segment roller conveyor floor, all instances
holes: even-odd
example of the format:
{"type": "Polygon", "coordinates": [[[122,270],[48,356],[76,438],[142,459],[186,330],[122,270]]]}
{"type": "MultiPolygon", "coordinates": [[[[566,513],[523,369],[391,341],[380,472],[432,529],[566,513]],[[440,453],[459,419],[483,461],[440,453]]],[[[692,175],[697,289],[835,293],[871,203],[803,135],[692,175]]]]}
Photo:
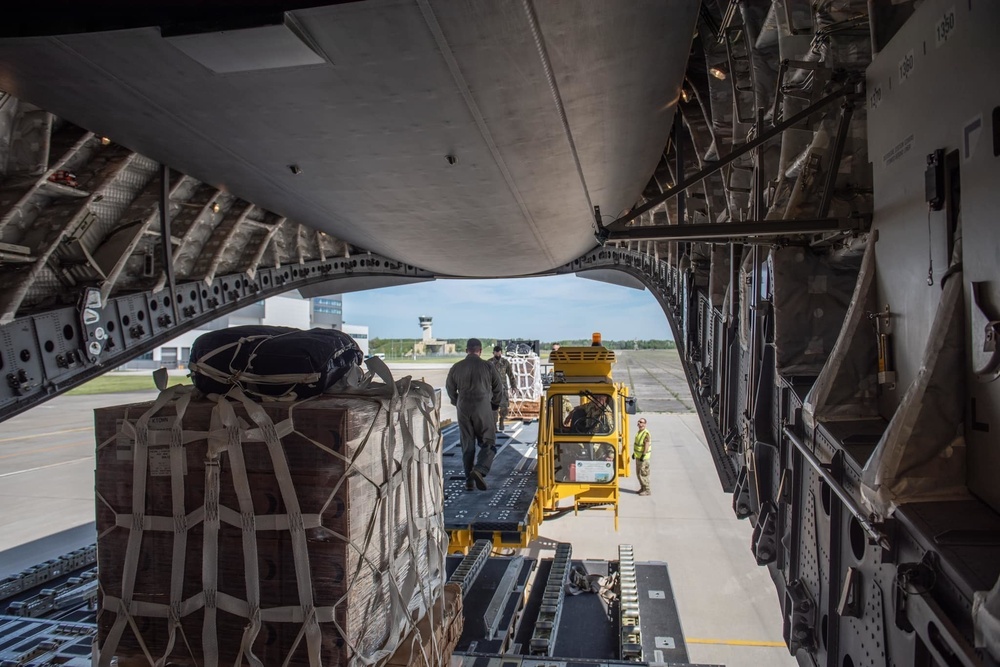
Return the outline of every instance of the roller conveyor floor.
{"type": "MultiPolygon", "coordinates": [[[[607,598],[588,592],[560,595],[548,652],[539,652],[539,628],[552,590],[553,565],[557,558],[534,559],[515,557],[480,558],[480,566],[462,569],[471,573],[463,582],[465,626],[456,650],[465,667],[569,667],[600,664],[606,665],[629,664],[689,665],[666,563],[654,562],[635,563],[635,577],[639,603],[642,661],[623,659],[620,633],[618,592],[607,598]],[[483,613],[491,607],[504,609],[499,625],[489,626],[490,615],[483,613]],[[509,637],[486,636],[489,628],[508,629],[509,637]],[[517,575],[514,585],[504,581],[505,573],[510,581],[515,571],[517,575]],[[502,595],[507,601],[497,603],[502,595]]],[[[570,566],[603,577],[617,574],[618,561],[573,561],[570,566]]],[[[457,571],[463,562],[463,556],[449,556],[448,574],[457,571]]],[[[556,576],[555,588],[564,587],[564,579],[556,576]]]]}
{"type": "Polygon", "coordinates": [[[497,435],[497,453],[487,481],[489,488],[485,491],[467,491],[457,424],[442,429],[443,444],[444,504],[445,527],[448,531],[471,530],[475,539],[491,539],[494,532],[508,535],[506,541],[517,541],[516,537],[526,530],[530,521],[530,512],[538,487],[536,447],[538,428],[537,423],[514,422],[507,425],[505,432],[497,435]]]}

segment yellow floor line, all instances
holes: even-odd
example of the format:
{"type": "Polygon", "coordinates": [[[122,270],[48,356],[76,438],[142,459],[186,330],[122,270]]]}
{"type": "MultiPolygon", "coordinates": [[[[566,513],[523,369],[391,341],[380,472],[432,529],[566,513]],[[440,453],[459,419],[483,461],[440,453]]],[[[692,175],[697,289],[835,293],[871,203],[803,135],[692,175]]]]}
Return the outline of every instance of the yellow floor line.
{"type": "Polygon", "coordinates": [[[51,432],[32,434],[27,434],[16,437],[0,439],[0,443],[14,442],[22,440],[27,440],[41,438],[45,437],[93,430],[92,425],[87,427],[84,427],[51,432]]]}
{"type": "Polygon", "coordinates": [[[729,639],[691,638],[686,637],[684,641],[689,644],[729,645],[734,646],[744,646],[785,648],[785,643],[776,641],[743,640],[729,639]]]}

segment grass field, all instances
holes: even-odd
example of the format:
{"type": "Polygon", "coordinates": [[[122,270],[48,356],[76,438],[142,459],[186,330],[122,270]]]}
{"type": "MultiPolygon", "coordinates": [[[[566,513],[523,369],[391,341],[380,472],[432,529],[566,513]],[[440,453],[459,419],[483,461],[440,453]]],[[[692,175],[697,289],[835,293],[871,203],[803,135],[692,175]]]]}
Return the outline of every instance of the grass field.
{"type": "MultiPolygon", "coordinates": [[[[401,357],[391,358],[387,357],[384,361],[395,365],[408,364],[418,365],[425,364],[441,364],[445,363],[452,364],[465,358],[465,354],[460,355],[433,356],[427,357],[417,357],[415,360],[410,357],[401,357]]],[[[542,359],[542,363],[548,363],[548,354],[543,352],[542,359]]],[[[488,359],[493,355],[484,350],[482,358],[488,359]]]]}
{"type": "MultiPolygon", "coordinates": [[[[143,391],[154,391],[156,388],[150,373],[131,373],[123,374],[113,373],[101,376],[67,392],[66,395],[89,395],[121,393],[143,391]]],[[[453,364],[458,361],[465,358],[465,354],[441,356],[410,358],[388,358],[384,360],[396,366],[414,366],[414,372],[422,366],[433,364],[453,364]]],[[[169,380],[169,386],[180,384],[189,384],[191,379],[181,375],[170,375],[169,380]]]]}
{"type": "MultiPolygon", "coordinates": [[[[139,374],[117,375],[110,374],[99,377],[69,391],[66,395],[88,395],[133,392],[148,390],[155,392],[156,388],[151,374],[139,374]]],[[[183,376],[170,376],[168,382],[169,386],[189,383],[189,379],[183,376]]]]}
{"type": "MultiPolygon", "coordinates": [[[[67,392],[66,395],[88,395],[122,393],[144,391],[155,391],[156,388],[151,373],[113,373],[101,376],[67,392]]],[[[412,366],[416,369],[426,365],[437,364],[453,364],[458,361],[465,358],[465,354],[441,356],[410,358],[388,358],[384,360],[396,366],[412,366]]],[[[189,384],[191,379],[182,375],[170,375],[168,385],[189,384]]]]}
{"type": "Polygon", "coordinates": [[[413,365],[428,364],[453,363],[465,358],[466,355],[448,355],[438,356],[418,357],[414,359],[411,357],[385,357],[384,362],[395,364],[415,364],[413,365]]]}

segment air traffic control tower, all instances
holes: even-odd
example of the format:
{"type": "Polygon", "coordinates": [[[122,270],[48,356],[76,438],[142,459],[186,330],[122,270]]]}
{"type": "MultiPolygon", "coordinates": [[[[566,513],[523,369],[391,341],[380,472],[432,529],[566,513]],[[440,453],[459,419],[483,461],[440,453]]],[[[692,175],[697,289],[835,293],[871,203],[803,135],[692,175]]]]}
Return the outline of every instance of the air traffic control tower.
{"type": "Polygon", "coordinates": [[[433,318],[430,316],[418,316],[419,322],[422,332],[422,340],[414,345],[414,353],[418,356],[437,356],[455,353],[455,345],[446,341],[440,341],[435,339],[432,332],[432,324],[433,318]]]}

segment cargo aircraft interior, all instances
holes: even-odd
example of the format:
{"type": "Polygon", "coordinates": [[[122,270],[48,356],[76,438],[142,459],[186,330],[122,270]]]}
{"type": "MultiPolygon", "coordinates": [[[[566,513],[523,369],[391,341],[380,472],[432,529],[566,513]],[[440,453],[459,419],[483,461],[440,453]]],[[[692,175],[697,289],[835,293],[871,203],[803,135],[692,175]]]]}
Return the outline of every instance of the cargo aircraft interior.
{"type": "MultiPolygon", "coordinates": [[[[1000,3],[990,0],[415,0],[87,3],[39,0],[0,21],[0,421],[21,415],[213,319],[287,291],[313,297],[448,279],[577,275],[650,292],[666,316],[716,472],[719,493],[731,497],[733,517],[752,525],[751,558],[773,581],[785,649],[803,667],[1000,665],[1000,441],[1000,225],[1000,3]]],[[[487,548],[473,540],[460,564],[462,576],[497,567],[497,587],[516,589],[521,565],[493,565],[487,548]]],[[[652,652],[627,653],[623,638],[621,660],[657,663],[652,652]]],[[[624,585],[634,555],[624,549],[617,562],[624,585]]],[[[564,574],[571,556],[563,550],[547,568],[564,574]]],[[[493,625],[482,631],[491,641],[504,614],[496,606],[493,625]]],[[[482,639],[482,655],[510,651],[482,639]]],[[[468,667],[488,664],[466,645],[468,667]]],[[[563,658],[544,647],[537,660],[563,658]]],[[[246,664],[260,664],[251,645],[246,664]]]]}

